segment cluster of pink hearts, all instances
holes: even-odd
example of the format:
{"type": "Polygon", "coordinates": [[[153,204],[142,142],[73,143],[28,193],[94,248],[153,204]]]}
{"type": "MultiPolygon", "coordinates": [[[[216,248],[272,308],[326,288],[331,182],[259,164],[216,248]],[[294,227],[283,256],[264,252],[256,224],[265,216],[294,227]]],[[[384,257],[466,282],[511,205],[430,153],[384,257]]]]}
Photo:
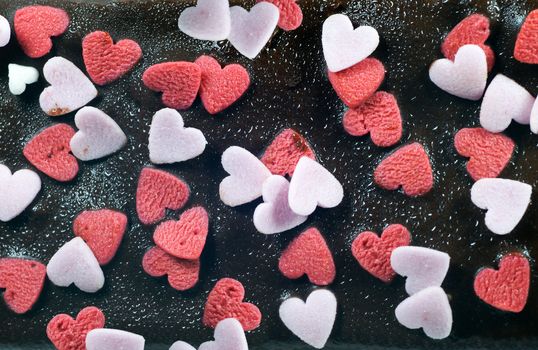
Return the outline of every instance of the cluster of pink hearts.
{"type": "MultiPolygon", "coordinates": [[[[489,35],[489,20],[481,15],[470,15],[451,31],[441,47],[445,58],[431,64],[430,79],[448,93],[475,101],[483,97],[480,119],[483,128],[463,129],[454,136],[457,153],[470,158],[466,168],[476,182],[471,189],[471,199],[479,208],[487,209],[485,224],[495,234],[507,234],[515,228],[528,208],[532,187],[517,181],[496,178],[508,163],[514,150],[514,141],[499,133],[508,127],[512,119],[538,133],[538,108],[534,98],[513,80],[499,74],[486,89],[487,75],[494,64],[494,51],[484,43],[489,35]]],[[[288,128],[277,136],[260,159],[242,147],[232,146],[222,154],[222,166],[229,175],[220,183],[220,197],[227,206],[239,206],[263,197],[253,214],[254,227],[263,234],[281,233],[303,224],[317,207],[332,208],[340,204],[345,193],[339,181],[317,161],[315,153],[301,135],[288,128]]],[[[78,174],[78,162],[105,157],[123,148],[128,138],[112,118],[94,107],[83,107],[98,95],[97,89],[79,68],[62,57],[50,58],[42,72],[50,84],[40,96],[40,106],[49,116],[61,115],[80,109],[74,117],[78,132],[66,124],[56,124],[39,133],[24,147],[24,156],[39,170],[58,181],[70,181],[78,174]]],[[[234,64],[222,68],[216,60],[204,55],[193,62],[169,62],[152,65],[141,78],[148,88],[163,93],[162,100],[167,107],[154,114],[149,135],[150,160],[156,164],[181,162],[202,155],[207,143],[200,129],[185,128],[183,119],[175,109],[189,109],[198,94],[210,115],[223,111],[243,95],[251,81],[244,67],[234,64]]],[[[350,108],[342,120],[345,131],[358,137],[369,133],[373,143],[384,148],[396,144],[402,136],[402,120],[395,96],[378,90],[386,74],[382,62],[370,57],[377,47],[380,39],[375,28],[364,26],[354,29],[349,17],[341,14],[330,16],[323,25],[322,42],[330,81],[341,100],[350,108]]],[[[32,259],[9,257],[0,259],[0,288],[5,288],[4,300],[15,313],[25,313],[37,302],[46,278],[59,287],[73,285],[90,294],[103,288],[105,278],[100,266],[111,262],[127,228],[127,215],[113,210],[84,211],[74,220],[73,229],[76,237],[62,246],[46,266],[32,259]]],[[[407,278],[405,288],[410,296],[396,307],[396,320],[410,329],[422,328],[429,337],[440,340],[451,333],[452,313],[446,293],[440,287],[449,269],[450,257],[445,253],[422,247],[409,246],[412,237],[404,226],[393,223],[380,235],[368,231],[358,235],[351,247],[352,254],[363,268],[386,283],[398,274],[407,278]]],[[[267,43],[277,24],[286,31],[299,27],[303,15],[294,0],[261,1],[249,11],[237,6],[230,8],[227,0],[199,0],[197,6],[183,10],[178,22],[181,31],[200,40],[227,40],[243,54],[254,59],[267,43]]],[[[145,252],[142,267],[152,277],[168,276],[169,285],[180,291],[190,289],[198,282],[200,259],[208,235],[209,217],[204,207],[193,207],[182,213],[178,221],[165,221],[156,227],[153,238],[156,246],[145,252]]],[[[215,330],[215,340],[199,346],[205,350],[229,348],[248,350],[244,332],[259,327],[263,315],[254,304],[243,302],[245,292],[241,282],[226,277],[217,282],[207,299],[202,322],[215,330]]],[[[96,307],[87,307],[75,319],[63,314],[51,319],[46,334],[58,349],[113,349],[120,346],[138,350],[144,347],[144,337],[124,331],[105,328],[105,315],[96,307]]],[[[530,281],[529,261],[521,252],[504,255],[497,271],[485,268],[476,275],[474,287],[478,298],[501,310],[519,312],[525,307],[530,281]]],[[[319,349],[325,346],[336,318],[337,302],[333,292],[318,288],[305,299],[289,298],[278,309],[283,323],[303,341],[319,349]]],[[[384,189],[395,190],[402,187],[405,194],[416,197],[428,193],[435,184],[429,157],[420,143],[412,143],[398,149],[379,163],[374,173],[374,181],[384,189]]],[[[278,266],[283,275],[294,280],[304,275],[316,286],[331,285],[337,273],[332,254],[321,233],[313,227],[298,235],[281,255],[278,266]]],[[[143,55],[139,45],[130,39],[114,44],[108,33],[98,31],[88,34],[82,42],[84,63],[91,80],[98,85],[109,84],[128,72],[143,55]]],[[[140,222],[149,226],[163,220],[166,209],[179,210],[189,201],[189,186],[171,173],[149,167],[141,170],[135,203],[140,222]]],[[[29,57],[42,57],[52,50],[51,36],[61,35],[70,23],[64,10],[43,6],[29,6],[16,11],[13,24],[19,44],[29,57]]],[[[36,172],[24,169],[13,173],[6,166],[0,165],[0,221],[10,221],[30,205],[42,187],[36,172]]],[[[536,28],[538,10],[530,13],[519,35],[513,56],[524,63],[538,63],[536,28]]],[[[23,93],[27,84],[37,81],[37,69],[10,64],[10,90],[15,94],[23,93]]],[[[0,46],[6,45],[10,37],[9,21],[0,16],[0,46]]],[[[191,345],[177,341],[170,350],[193,350],[191,345]]]]}

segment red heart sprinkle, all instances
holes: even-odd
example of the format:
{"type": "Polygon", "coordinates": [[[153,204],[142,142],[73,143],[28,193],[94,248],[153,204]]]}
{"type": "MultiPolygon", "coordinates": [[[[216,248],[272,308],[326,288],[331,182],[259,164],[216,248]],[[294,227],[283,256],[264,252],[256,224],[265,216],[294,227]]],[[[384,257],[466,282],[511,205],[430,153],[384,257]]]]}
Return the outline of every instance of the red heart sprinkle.
{"type": "Polygon", "coordinates": [[[294,239],[284,251],[281,256],[279,262],[279,269],[284,276],[291,279],[296,279],[306,274],[311,283],[322,286],[331,284],[334,280],[336,272],[334,261],[330,250],[325,240],[317,228],[309,228],[294,239]]]}
{"type": "Polygon", "coordinates": [[[499,264],[499,270],[495,270],[491,268],[486,268],[479,271],[475,278],[474,285],[474,289],[477,296],[486,303],[500,310],[512,312],[520,312],[525,307],[528,295],[530,282],[530,270],[529,261],[522,254],[516,253],[512,253],[503,257],[499,264]]]}
{"type": "Polygon", "coordinates": [[[105,317],[101,310],[93,306],[84,308],[80,311],[75,320],[70,316],[66,314],[61,314],[57,315],[48,323],[46,332],[48,337],[58,350],[85,350],[86,346],[85,341],[87,333],[94,329],[104,328],[105,322],[105,317]]]}
{"type": "Polygon", "coordinates": [[[380,238],[376,233],[368,231],[363,232],[358,235],[352,244],[351,250],[354,257],[363,268],[371,274],[384,282],[389,282],[394,278],[396,274],[391,266],[390,260],[392,252],[395,248],[402,246],[406,246],[410,244],[411,238],[409,231],[403,226],[399,224],[393,224],[386,227],[380,238]]]}
{"type": "Polygon", "coordinates": [[[66,31],[69,24],[69,15],[62,9],[46,6],[29,6],[17,10],[14,17],[14,29],[19,43],[25,54],[32,58],[42,57],[51,51],[52,45],[51,36],[58,36],[62,34],[66,31]]]}
{"type": "Polygon", "coordinates": [[[203,324],[209,327],[215,328],[218,323],[223,320],[229,318],[235,318],[241,323],[245,331],[255,330],[260,325],[262,316],[260,310],[253,304],[243,302],[245,292],[242,284],[237,280],[229,278],[220,279],[209,294],[205,307],[203,317],[203,324]]]}
{"type": "Polygon", "coordinates": [[[493,178],[497,177],[509,162],[515,147],[514,141],[505,135],[496,133],[491,133],[482,128],[464,128],[457,132],[454,140],[456,151],[462,156],[471,158],[467,164],[467,171],[475,181],[484,178],[493,178]]]}
{"type": "Polygon", "coordinates": [[[163,103],[168,107],[183,110],[189,108],[192,104],[197,96],[201,81],[201,69],[197,64],[189,62],[167,62],[154,65],[148,68],[143,74],[142,79],[145,86],[152,90],[159,92],[163,92],[162,99],[163,103]]]}
{"type": "Polygon", "coordinates": [[[315,154],[304,137],[293,129],[285,129],[275,137],[273,141],[268,147],[261,158],[261,160],[273,174],[284,176],[287,174],[292,176],[296,166],[301,157],[305,156],[315,160],[316,159],[315,154]]]}
{"type": "Polygon", "coordinates": [[[73,229],[75,236],[81,237],[88,245],[93,252],[100,265],[105,265],[109,263],[115,255],[120,245],[127,226],[127,216],[120,212],[108,209],[84,211],[75,218],[73,225],[73,229]]]}
{"type": "Polygon", "coordinates": [[[71,153],[70,142],[76,131],[70,126],[66,124],[56,124],[42,131],[31,140],[28,143],[24,148],[23,153],[30,163],[47,175],[56,180],[63,182],[70,181],[77,175],[79,168],[77,160],[71,153]]]}
{"type": "Polygon", "coordinates": [[[402,122],[399,107],[395,98],[392,94],[380,90],[373,95],[362,105],[354,109],[349,109],[346,113],[343,119],[343,124],[344,128],[350,135],[357,136],[363,136],[369,133],[373,143],[378,146],[383,147],[391,146],[398,142],[402,135],[402,122]]]}
{"type": "Polygon", "coordinates": [[[0,258],[0,289],[5,289],[3,296],[8,307],[17,314],[22,314],[28,312],[38,300],[44,285],[46,274],[46,266],[39,262],[33,260],[20,258],[0,258]]]}
{"type": "Polygon", "coordinates": [[[223,68],[220,65],[215,59],[209,56],[201,56],[195,62],[201,69],[201,75],[200,96],[205,109],[211,114],[216,114],[227,108],[241,97],[247,89],[250,84],[250,78],[248,73],[245,68],[238,64],[231,64],[223,68]]]}
{"type": "Polygon", "coordinates": [[[383,81],[385,74],[385,69],[382,63],[378,60],[374,58],[367,58],[349,68],[339,72],[328,72],[329,79],[334,89],[342,101],[351,108],[357,108],[375,93],[383,81]]]}
{"type": "Polygon", "coordinates": [[[164,171],[151,168],[144,168],[141,172],[139,179],[136,197],[136,207],[139,219],[144,224],[148,225],[156,222],[162,219],[165,215],[166,209],[177,210],[184,206],[188,199],[190,194],[189,188],[186,183],[170,173],[164,171]]]}
{"type": "Polygon", "coordinates": [[[200,265],[199,260],[184,260],[173,257],[158,247],[153,247],[145,253],[142,263],[144,271],[149,275],[153,277],[160,277],[168,275],[168,281],[171,287],[177,290],[184,291],[192,288],[198,282],[200,265]]]}
{"type": "Polygon", "coordinates": [[[388,190],[395,190],[402,186],[404,193],[410,196],[420,196],[425,194],[431,190],[433,186],[433,174],[429,158],[422,145],[418,143],[413,143],[401,147],[380,162],[374,172],[374,181],[381,187],[388,190]]]}
{"type": "Polygon", "coordinates": [[[530,12],[524,22],[518,34],[514,50],[514,58],[523,63],[538,64],[538,10],[530,12]]]}
{"type": "Polygon", "coordinates": [[[257,0],[257,2],[268,2],[274,4],[279,10],[280,15],[278,23],[278,27],[286,31],[296,30],[301,25],[303,18],[303,14],[301,9],[295,0],[257,0]]]}
{"type": "Polygon", "coordinates": [[[135,41],[127,39],[121,40],[114,44],[112,39],[108,32],[96,31],[89,34],[82,41],[83,57],[87,72],[93,81],[99,85],[105,85],[116,80],[129,71],[140,60],[142,53],[141,48],[135,41]]]}

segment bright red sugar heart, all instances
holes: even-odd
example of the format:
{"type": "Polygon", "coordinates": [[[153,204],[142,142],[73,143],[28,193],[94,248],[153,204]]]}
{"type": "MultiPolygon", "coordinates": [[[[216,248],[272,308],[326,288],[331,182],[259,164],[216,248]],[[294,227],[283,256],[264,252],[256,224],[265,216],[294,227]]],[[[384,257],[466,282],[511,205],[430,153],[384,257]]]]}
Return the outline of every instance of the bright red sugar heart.
{"type": "Polygon", "coordinates": [[[495,270],[490,268],[486,268],[479,271],[475,278],[474,285],[474,289],[477,296],[486,303],[500,310],[512,312],[519,312],[523,310],[526,304],[529,290],[530,280],[530,267],[528,259],[520,253],[512,253],[503,257],[499,264],[499,270],[495,270]]]}
{"type": "Polygon", "coordinates": [[[58,350],[85,350],[86,346],[85,341],[87,333],[94,329],[104,328],[105,322],[105,317],[101,310],[92,306],[84,308],[80,311],[75,320],[70,316],[66,314],[61,314],[57,315],[48,323],[46,332],[48,337],[58,350]]]}
{"type": "Polygon", "coordinates": [[[302,23],[303,18],[303,14],[301,9],[295,0],[257,0],[257,2],[265,1],[274,4],[279,10],[280,15],[278,23],[278,27],[286,31],[296,30],[302,23]]]}
{"type": "Polygon", "coordinates": [[[46,274],[46,266],[39,262],[33,260],[20,258],[0,258],[0,289],[5,289],[3,296],[8,307],[17,314],[22,314],[28,312],[38,300],[44,285],[46,274]]]}
{"type": "Polygon", "coordinates": [[[538,64],[538,10],[530,12],[524,22],[518,34],[514,50],[514,58],[523,63],[538,64]]]}
{"type": "Polygon", "coordinates": [[[200,263],[198,259],[194,260],[185,260],[176,258],[168,254],[158,247],[153,247],[145,253],[142,263],[143,268],[146,273],[153,277],[160,277],[168,275],[168,281],[171,287],[180,291],[184,291],[192,288],[198,282],[199,276],[200,263]]]}

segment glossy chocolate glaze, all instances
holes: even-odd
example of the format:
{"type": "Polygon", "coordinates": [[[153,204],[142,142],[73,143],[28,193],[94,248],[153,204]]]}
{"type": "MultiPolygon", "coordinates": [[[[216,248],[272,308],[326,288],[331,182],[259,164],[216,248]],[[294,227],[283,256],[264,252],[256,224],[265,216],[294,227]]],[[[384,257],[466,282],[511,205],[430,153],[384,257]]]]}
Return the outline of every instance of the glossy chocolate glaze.
{"type": "MultiPolygon", "coordinates": [[[[452,140],[457,129],[478,125],[479,103],[465,101],[445,94],[428,81],[428,64],[441,56],[439,48],[443,36],[466,15],[481,11],[492,19],[492,35],[489,42],[498,56],[493,74],[503,72],[537,94],[538,68],[516,62],[512,56],[515,37],[526,14],[536,6],[536,1],[497,1],[369,0],[345,1],[300,0],[305,16],[303,25],[294,32],[277,31],[267,47],[253,62],[241,56],[226,41],[217,44],[193,40],[177,30],[177,16],[188,2],[171,0],[106,2],[101,1],[39,1],[65,8],[72,18],[67,34],[55,39],[53,53],[35,61],[24,56],[13,38],[8,46],[0,50],[0,162],[13,169],[32,168],[22,156],[22,148],[37,131],[58,121],[73,124],[73,114],[52,118],[40,111],[37,97],[46,84],[42,78],[20,97],[11,96],[7,87],[7,64],[13,62],[41,67],[53,55],[64,56],[82,68],[81,39],[92,30],[108,30],[116,40],[128,37],[141,43],[144,59],[124,78],[99,90],[100,96],[90,104],[113,116],[129,137],[128,145],[120,152],[105,159],[84,163],[76,180],[64,185],[42,175],[43,189],[33,205],[14,221],[0,224],[0,256],[31,256],[46,263],[62,244],[73,237],[71,226],[76,213],[89,208],[115,208],[129,214],[129,229],[115,259],[105,268],[106,286],[93,296],[72,288],[58,288],[48,283],[34,310],[23,316],[16,315],[0,303],[0,349],[53,349],[45,334],[46,323],[57,313],[75,314],[88,304],[102,308],[107,318],[107,327],[124,329],[146,336],[148,350],[166,349],[176,340],[185,340],[196,346],[212,337],[212,331],[201,324],[204,302],[211,287],[221,277],[233,277],[245,284],[247,301],[257,304],[263,313],[262,326],[246,335],[252,349],[294,348],[309,349],[284,327],[278,317],[278,307],[283,299],[293,294],[305,298],[313,288],[305,278],[294,281],[284,278],[277,270],[278,255],[294,237],[308,226],[315,225],[323,232],[334,254],[338,277],[330,287],[339,301],[336,323],[327,348],[380,349],[410,348],[417,349],[532,349],[538,347],[538,277],[534,258],[538,255],[536,199],[515,231],[507,236],[495,236],[483,225],[483,213],[470,202],[471,179],[465,171],[466,160],[456,154],[452,140]],[[139,170],[149,164],[147,140],[151,116],[162,107],[159,95],[143,87],[140,76],[149,65],[169,60],[193,60],[201,54],[211,54],[223,63],[239,62],[249,69],[253,84],[242,99],[218,116],[209,116],[198,99],[192,108],[182,112],[186,125],[200,128],[210,142],[204,154],[196,159],[163,168],[186,179],[193,192],[186,208],[201,204],[209,210],[211,231],[203,256],[200,283],[191,291],[180,293],[169,287],[164,279],[153,279],[141,270],[142,255],[152,245],[153,226],[141,226],[135,213],[135,193],[139,170]],[[405,125],[401,144],[419,140],[427,149],[432,159],[435,176],[435,188],[423,198],[408,198],[399,192],[380,190],[372,181],[373,169],[391,149],[376,148],[367,137],[356,138],[345,134],[340,122],[345,109],[328,83],[321,47],[321,25],[326,16],[340,12],[350,15],[354,25],[371,24],[379,30],[382,42],[374,55],[384,62],[388,74],[382,88],[397,95],[405,125]],[[226,175],[220,164],[220,155],[230,145],[239,145],[259,155],[279,130],[292,126],[309,140],[321,161],[345,186],[345,199],[337,209],[317,210],[302,227],[270,237],[257,233],[251,219],[256,203],[238,208],[227,208],[218,198],[218,183],[226,175]],[[453,335],[442,341],[429,340],[420,330],[408,330],[396,322],[393,309],[406,297],[401,277],[386,285],[362,270],[350,253],[350,244],[357,234],[366,229],[379,232],[390,223],[402,223],[410,229],[414,244],[448,252],[453,260],[444,287],[450,297],[454,315],[453,335]],[[472,290],[473,276],[480,267],[494,265],[500,253],[522,249],[531,257],[532,277],[530,295],[526,308],[519,314],[502,313],[480,302],[472,290]]],[[[528,127],[513,125],[507,132],[517,143],[516,154],[501,176],[524,181],[536,187],[538,180],[538,137],[531,134],[528,127]]],[[[15,10],[34,1],[0,0],[0,13],[12,21],[15,10]]],[[[179,212],[170,212],[168,218],[178,218],[179,212]]]]}

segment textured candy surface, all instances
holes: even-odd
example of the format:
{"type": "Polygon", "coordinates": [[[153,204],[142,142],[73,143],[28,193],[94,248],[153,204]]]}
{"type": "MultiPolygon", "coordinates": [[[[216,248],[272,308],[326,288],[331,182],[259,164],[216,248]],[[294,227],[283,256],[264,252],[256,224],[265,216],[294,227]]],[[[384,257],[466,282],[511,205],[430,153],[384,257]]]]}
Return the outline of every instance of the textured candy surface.
{"type": "Polygon", "coordinates": [[[265,165],[273,174],[283,176],[287,175],[292,176],[297,164],[301,157],[305,156],[315,160],[316,158],[315,154],[307,140],[299,133],[292,129],[285,129],[278,134],[262,155],[261,160],[265,165]]]}
{"type": "Polygon", "coordinates": [[[46,267],[41,263],[34,260],[19,258],[0,258],[0,289],[4,289],[3,296],[4,300],[9,308],[14,312],[18,314],[22,314],[27,312],[31,309],[38,299],[40,295],[44,285],[46,277],[46,267]]]}
{"type": "Polygon", "coordinates": [[[41,181],[38,175],[33,171],[26,169],[19,170],[12,174],[10,170],[7,166],[0,164],[0,221],[6,222],[11,220],[16,217],[26,209],[33,201],[41,189],[41,181]]]}
{"type": "Polygon", "coordinates": [[[538,64],[538,10],[534,10],[528,14],[518,34],[514,50],[514,58],[520,62],[532,64],[538,64]]]}
{"type": "Polygon", "coordinates": [[[302,11],[300,7],[295,0],[257,0],[257,2],[266,1],[271,3],[275,5],[279,10],[280,15],[278,23],[278,26],[285,31],[289,31],[297,29],[301,24],[303,20],[303,15],[302,11]]]}
{"type": "Polygon", "coordinates": [[[75,319],[66,314],[61,314],[57,315],[48,323],[46,331],[47,336],[58,350],[86,350],[86,337],[87,333],[94,329],[103,328],[105,324],[105,317],[101,310],[92,306],[84,308],[80,311],[75,319]]]}
{"type": "Polygon", "coordinates": [[[199,276],[200,263],[199,260],[187,260],[179,259],[166,253],[166,252],[158,247],[153,247],[145,253],[142,262],[142,267],[146,273],[153,277],[161,277],[167,275],[170,286],[176,290],[183,291],[190,289],[198,282],[199,276]]]}

